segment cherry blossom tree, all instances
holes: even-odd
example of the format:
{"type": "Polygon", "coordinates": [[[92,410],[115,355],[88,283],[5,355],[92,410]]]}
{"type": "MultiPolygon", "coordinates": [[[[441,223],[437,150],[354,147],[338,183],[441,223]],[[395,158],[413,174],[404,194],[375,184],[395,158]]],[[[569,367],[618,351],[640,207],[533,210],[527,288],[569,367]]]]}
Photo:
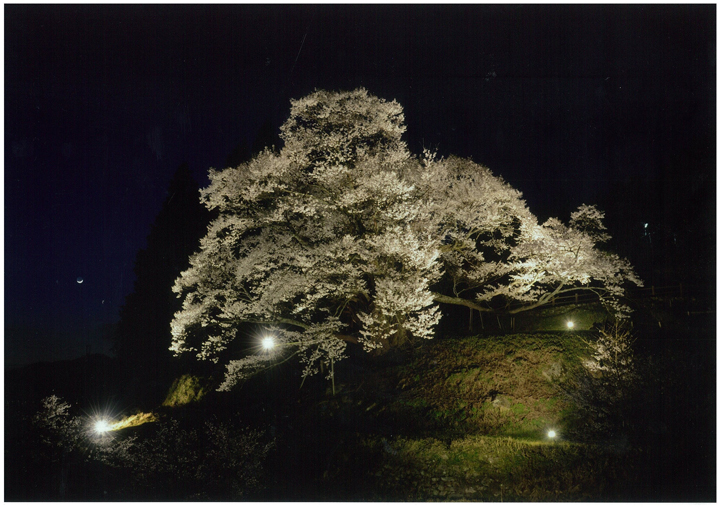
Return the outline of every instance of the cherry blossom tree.
{"type": "Polygon", "coordinates": [[[610,304],[616,304],[626,280],[641,284],[626,261],[599,251],[594,245],[607,239],[599,210],[583,205],[565,226],[553,219],[540,226],[528,209],[520,193],[484,167],[461,158],[440,159],[428,151],[413,157],[402,138],[405,129],[402,108],[397,102],[375,98],[362,89],[339,93],[319,91],[292,103],[290,117],[280,129],[284,146],[278,153],[266,151],[239,167],[210,171],[210,185],[200,193],[203,203],[218,214],[173,290],[185,299],[172,324],[173,352],[193,352],[198,358],[216,362],[247,324],[261,324],[274,338],[274,348],[229,362],[222,390],[278,359],[296,354],[305,367],[304,377],[317,373],[321,364],[328,366],[328,379],[334,376],[334,363],[344,358],[346,342],[357,342],[368,351],[431,337],[441,316],[439,303],[463,305],[480,311],[514,313],[544,304],[555,295],[580,287],[597,292],[610,304]]]}
{"type": "Polygon", "coordinates": [[[549,303],[558,295],[581,292],[593,292],[617,318],[625,318],[632,310],[622,301],[627,281],[642,287],[642,281],[637,277],[628,261],[596,247],[610,238],[601,222],[605,215],[595,207],[584,204],[572,213],[568,227],[556,218],[551,218],[540,226],[533,215],[517,215],[516,231],[509,234],[511,244],[498,243],[482,246],[475,235],[466,233],[462,243],[467,248],[449,256],[446,270],[452,281],[452,292],[434,293],[436,302],[461,305],[483,312],[514,314],[530,310],[549,303]],[[500,254],[501,258],[493,262],[487,257],[488,247],[492,247],[494,256],[500,254]]]}

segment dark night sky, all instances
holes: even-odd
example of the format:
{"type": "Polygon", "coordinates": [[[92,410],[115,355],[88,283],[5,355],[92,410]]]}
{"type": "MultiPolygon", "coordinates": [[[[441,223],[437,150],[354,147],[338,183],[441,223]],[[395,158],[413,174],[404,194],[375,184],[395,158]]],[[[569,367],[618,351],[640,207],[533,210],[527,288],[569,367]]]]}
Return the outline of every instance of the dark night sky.
{"type": "Polygon", "coordinates": [[[276,132],[288,114],[291,100],[319,88],[334,90],[364,87],[381,98],[398,100],[405,110],[410,148],[437,147],[442,155],[456,154],[486,165],[525,194],[530,209],[543,220],[552,215],[565,219],[581,203],[594,203],[607,212],[615,251],[631,258],[644,278],[662,278],[656,273],[683,258],[687,270],[667,275],[715,281],[716,6],[710,4],[690,6],[428,6],[230,6],[4,5],[5,46],[5,273],[5,365],[78,356],[91,344],[93,351],[108,351],[100,339],[104,325],[116,322],[124,296],[132,291],[134,258],[146,239],[175,169],[185,161],[204,187],[209,166],[220,167],[239,142],[251,146],[262,125],[268,121],[276,132]],[[648,254],[642,232],[645,221],[656,234],[656,252],[664,240],[667,255],[648,254]]]}

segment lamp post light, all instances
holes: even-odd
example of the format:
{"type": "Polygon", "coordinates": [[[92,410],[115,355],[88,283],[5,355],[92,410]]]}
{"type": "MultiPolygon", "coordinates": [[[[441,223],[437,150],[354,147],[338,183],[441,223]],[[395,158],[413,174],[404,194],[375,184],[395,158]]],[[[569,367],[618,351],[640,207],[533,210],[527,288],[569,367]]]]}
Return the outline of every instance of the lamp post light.
{"type": "Polygon", "coordinates": [[[573,321],[569,320],[566,324],[568,329],[573,329],[575,325],[573,321]]]}
{"type": "Polygon", "coordinates": [[[551,439],[555,439],[557,435],[555,430],[552,430],[552,429],[547,432],[547,437],[551,439]]]}

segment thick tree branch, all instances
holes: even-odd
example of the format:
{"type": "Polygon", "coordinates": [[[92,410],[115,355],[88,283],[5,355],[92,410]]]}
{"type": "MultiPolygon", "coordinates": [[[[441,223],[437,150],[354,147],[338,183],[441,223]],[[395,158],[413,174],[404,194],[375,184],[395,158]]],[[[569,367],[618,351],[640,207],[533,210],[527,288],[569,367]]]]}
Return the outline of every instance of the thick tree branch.
{"type": "Polygon", "coordinates": [[[335,337],[349,343],[357,344],[359,343],[358,339],[353,336],[341,334],[335,334],[335,337]]]}
{"type": "Polygon", "coordinates": [[[562,289],[563,285],[560,286],[550,293],[544,295],[537,301],[533,303],[507,311],[508,314],[517,314],[522,312],[531,310],[549,303],[557,295],[580,291],[588,291],[594,293],[600,297],[603,289],[587,287],[574,287],[562,289]]]}
{"type": "Polygon", "coordinates": [[[308,325],[302,322],[289,318],[278,317],[271,320],[250,320],[246,319],[242,321],[244,322],[262,325],[274,325],[282,323],[283,324],[292,325],[303,329],[307,329],[310,327],[308,325]]]}
{"type": "Polygon", "coordinates": [[[436,302],[448,304],[464,306],[473,309],[483,312],[496,312],[491,308],[482,306],[482,305],[475,301],[458,297],[453,297],[437,293],[433,293],[433,298],[436,302]]]}
{"type": "Polygon", "coordinates": [[[548,303],[556,296],[560,293],[563,293],[570,290],[561,291],[564,285],[562,283],[550,293],[547,293],[541,296],[536,302],[519,307],[508,311],[508,314],[515,314],[537,308],[548,303]]]}
{"type": "MultiPolygon", "coordinates": [[[[304,329],[308,329],[309,325],[299,321],[289,318],[278,317],[278,318],[271,320],[246,320],[247,322],[252,323],[264,325],[270,325],[283,324],[292,325],[304,329]]],[[[335,337],[349,343],[358,344],[359,342],[357,338],[353,336],[342,334],[335,334],[335,337]]]]}
{"type": "Polygon", "coordinates": [[[458,297],[453,297],[437,293],[433,293],[433,297],[436,302],[467,307],[482,312],[486,312],[498,314],[506,313],[512,315],[531,310],[549,303],[552,299],[558,295],[576,291],[589,291],[600,294],[597,288],[581,287],[563,288],[564,284],[561,284],[551,292],[544,294],[537,300],[531,303],[512,309],[495,309],[484,306],[476,301],[471,300],[458,297]]]}

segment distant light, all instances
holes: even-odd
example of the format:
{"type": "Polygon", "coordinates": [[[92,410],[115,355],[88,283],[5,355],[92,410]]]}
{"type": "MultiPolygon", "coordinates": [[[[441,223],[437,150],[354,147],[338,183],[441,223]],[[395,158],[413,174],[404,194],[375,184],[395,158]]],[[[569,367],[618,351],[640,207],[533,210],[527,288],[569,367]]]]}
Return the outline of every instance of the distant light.
{"type": "Polygon", "coordinates": [[[99,434],[102,434],[112,430],[112,427],[106,420],[102,419],[95,422],[94,427],[95,432],[99,434]]]}
{"type": "Polygon", "coordinates": [[[556,432],[553,430],[549,430],[547,434],[548,438],[550,438],[552,439],[556,437],[556,432]]]}
{"type": "Polygon", "coordinates": [[[271,336],[267,336],[262,339],[262,347],[266,350],[270,350],[275,347],[274,338],[271,336]]]}
{"type": "Polygon", "coordinates": [[[568,321],[567,324],[568,329],[570,329],[574,328],[574,324],[575,325],[573,321],[568,321]]]}
{"type": "Polygon", "coordinates": [[[645,230],[649,225],[648,223],[645,223],[644,226],[645,230]]]}
{"type": "Polygon", "coordinates": [[[82,284],[84,280],[83,279],[82,277],[78,277],[77,280],[76,280],[78,284],[82,284]]]}

